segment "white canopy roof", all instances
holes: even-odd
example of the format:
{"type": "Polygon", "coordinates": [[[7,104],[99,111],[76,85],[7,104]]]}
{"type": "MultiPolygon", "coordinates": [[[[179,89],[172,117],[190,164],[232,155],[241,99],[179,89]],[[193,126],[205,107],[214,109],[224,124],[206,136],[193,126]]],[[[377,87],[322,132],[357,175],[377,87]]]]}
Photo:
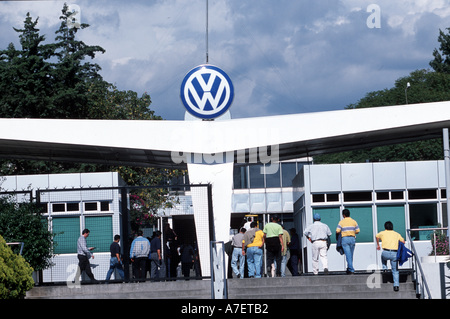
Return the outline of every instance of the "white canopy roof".
{"type": "Polygon", "coordinates": [[[0,119],[0,157],[7,158],[34,159],[145,166],[174,167],[185,167],[185,163],[177,164],[172,159],[172,151],[176,152],[210,154],[224,152],[235,152],[260,147],[278,145],[280,160],[304,157],[319,154],[425,139],[442,136],[442,129],[450,126],[450,102],[442,102],[310,113],[213,121],[153,121],[107,120],[39,119],[0,119]]]}

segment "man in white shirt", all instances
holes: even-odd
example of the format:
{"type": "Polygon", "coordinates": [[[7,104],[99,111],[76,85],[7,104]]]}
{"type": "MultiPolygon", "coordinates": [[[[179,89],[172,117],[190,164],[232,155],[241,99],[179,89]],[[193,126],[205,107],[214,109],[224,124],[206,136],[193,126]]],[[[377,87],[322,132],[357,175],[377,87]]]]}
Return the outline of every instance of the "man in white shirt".
{"type": "Polygon", "coordinates": [[[88,229],[84,229],[81,236],[77,239],[77,257],[79,261],[79,270],[77,273],[77,279],[83,270],[93,283],[99,283],[94,277],[92,273],[89,261],[89,258],[95,258],[91,251],[95,248],[93,247],[88,248],[87,245],[86,238],[89,236],[90,232],[88,229]]]}
{"type": "Polygon", "coordinates": [[[332,234],[330,228],[325,224],[321,222],[321,218],[319,214],[315,213],[313,217],[314,223],[306,228],[304,232],[305,235],[312,244],[312,258],[313,274],[316,275],[318,274],[319,266],[319,258],[322,263],[325,273],[328,273],[328,264],[327,253],[328,247],[327,243],[328,239],[332,234]]]}

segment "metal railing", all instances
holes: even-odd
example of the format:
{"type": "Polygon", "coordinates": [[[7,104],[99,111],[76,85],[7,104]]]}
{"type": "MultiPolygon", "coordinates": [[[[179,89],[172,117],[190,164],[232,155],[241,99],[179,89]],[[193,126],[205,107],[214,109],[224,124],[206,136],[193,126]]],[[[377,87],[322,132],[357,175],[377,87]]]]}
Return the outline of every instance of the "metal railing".
{"type": "MultiPolygon", "coordinates": [[[[417,228],[415,229],[407,229],[407,233],[408,239],[411,244],[411,249],[414,255],[413,260],[414,260],[413,265],[414,274],[416,282],[416,293],[421,296],[422,299],[432,299],[431,293],[419,258],[412,239],[410,233],[414,231],[433,231],[434,243],[436,243],[436,234],[434,231],[439,230],[446,230],[449,228],[417,228]]],[[[436,256],[436,249],[434,249],[435,258],[436,256]]]]}
{"type": "Polygon", "coordinates": [[[11,245],[20,245],[20,250],[19,255],[22,255],[24,244],[24,242],[13,242],[9,243],[5,243],[10,246],[11,245]]]}

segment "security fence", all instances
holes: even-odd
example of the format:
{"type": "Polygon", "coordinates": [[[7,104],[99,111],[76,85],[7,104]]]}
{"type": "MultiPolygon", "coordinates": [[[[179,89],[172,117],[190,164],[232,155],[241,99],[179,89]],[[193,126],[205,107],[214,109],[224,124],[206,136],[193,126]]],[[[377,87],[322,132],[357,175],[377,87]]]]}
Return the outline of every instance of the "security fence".
{"type": "MultiPolygon", "coordinates": [[[[162,261],[158,267],[157,278],[151,277],[149,260],[144,280],[174,280],[184,276],[181,271],[180,249],[189,244],[193,249],[195,262],[189,266],[189,276],[202,278],[202,268],[209,267],[209,247],[213,232],[211,185],[176,185],[174,186],[152,186],[100,187],[34,190],[34,199],[43,209],[42,217],[53,234],[53,251],[52,266],[42,271],[37,279],[38,284],[61,283],[72,285],[78,281],[77,241],[83,229],[89,229],[90,233],[86,239],[88,247],[94,247],[93,252],[94,258],[89,261],[96,281],[104,281],[110,267],[110,247],[115,235],[119,235],[125,282],[138,280],[130,255],[130,248],[138,230],[143,231],[143,237],[151,238],[161,231],[162,261]],[[151,214],[137,194],[140,194],[157,190],[171,204],[151,214]],[[197,204],[195,213],[192,205],[194,196],[197,204]]],[[[111,281],[122,280],[116,270],[111,277],[111,281]]],[[[90,280],[83,274],[81,280],[90,280]]],[[[25,196],[19,193],[15,196],[25,196]]],[[[209,276],[209,269],[205,273],[209,276]]]]}

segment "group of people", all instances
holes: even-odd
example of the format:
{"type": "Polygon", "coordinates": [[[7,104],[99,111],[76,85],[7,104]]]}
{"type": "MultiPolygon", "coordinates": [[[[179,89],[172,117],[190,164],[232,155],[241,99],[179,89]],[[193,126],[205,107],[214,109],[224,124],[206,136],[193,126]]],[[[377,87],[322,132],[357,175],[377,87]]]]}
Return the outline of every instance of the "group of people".
{"type": "Polygon", "coordinates": [[[263,271],[263,250],[265,244],[267,261],[267,274],[270,276],[284,277],[287,266],[294,275],[298,275],[299,248],[299,241],[295,229],[291,229],[291,235],[280,225],[278,216],[275,215],[271,217],[271,221],[264,226],[263,230],[259,229],[257,221],[253,221],[240,228],[240,232],[233,237],[231,243],[233,248],[231,258],[231,268],[234,274],[239,278],[244,278],[245,268],[245,263],[247,263],[248,277],[253,278],[261,278],[263,271]],[[291,258],[287,262],[287,251],[289,247],[291,258]]]}
{"type": "MultiPolygon", "coordinates": [[[[294,228],[290,230],[291,235],[280,225],[278,216],[274,215],[261,231],[258,226],[258,222],[254,221],[244,225],[232,239],[231,269],[238,278],[244,278],[245,264],[247,262],[248,278],[261,278],[263,271],[263,253],[265,244],[267,263],[267,276],[285,277],[286,265],[293,275],[297,277],[300,252],[300,244],[298,236],[294,228]],[[290,261],[286,261],[288,248],[290,252],[290,261]]],[[[142,231],[138,231],[137,236],[132,242],[130,252],[130,258],[133,264],[133,272],[136,279],[142,281],[146,279],[148,262],[150,262],[150,278],[159,278],[159,270],[162,264],[161,232],[157,231],[152,239],[144,238],[142,231]]],[[[328,273],[328,263],[327,252],[331,243],[330,239],[332,234],[329,226],[321,222],[321,216],[316,212],[313,217],[314,222],[304,230],[304,234],[311,243],[312,249],[312,260],[313,274],[317,275],[319,271],[319,261],[321,262],[325,273],[328,273]]],[[[398,250],[402,248],[405,241],[400,234],[394,231],[392,222],[388,221],[384,225],[386,230],[379,232],[376,236],[377,249],[382,250],[381,259],[384,272],[387,268],[388,260],[391,266],[394,284],[394,291],[399,291],[398,250]]],[[[347,274],[354,274],[353,257],[357,235],[360,231],[358,224],[351,216],[349,209],[344,209],[342,213],[343,218],[338,224],[336,230],[336,249],[345,256],[347,264],[347,274]]],[[[77,242],[77,252],[80,270],[85,272],[92,282],[97,282],[92,273],[90,266],[89,259],[94,257],[92,251],[93,247],[87,248],[86,239],[90,233],[88,229],[84,229],[77,242]]],[[[106,281],[110,280],[112,274],[116,268],[120,276],[124,278],[119,242],[121,236],[115,235],[114,240],[110,247],[111,256],[109,269],[106,276],[106,281]]],[[[180,257],[184,277],[189,277],[190,270],[195,261],[195,254],[194,249],[190,244],[179,246],[177,252],[180,257]]],[[[172,264],[178,264],[178,260],[172,260],[172,264]]]]}
{"type": "MultiPolygon", "coordinates": [[[[156,231],[151,239],[143,236],[143,232],[140,230],[136,233],[136,237],[132,242],[129,256],[132,263],[133,276],[136,281],[145,281],[147,277],[147,273],[150,272],[150,278],[157,279],[166,275],[161,276],[160,272],[163,267],[163,262],[161,236],[161,231],[156,231]]],[[[192,245],[188,244],[184,244],[180,246],[175,246],[176,237],[169,236],[168,247],[169,252],[168,257],[169,264],[168,277],[176,277],[171,270],[170,261],[177,266],[181,261],[181,266],[182,272],[185,278],[189,277],[190,271],[195,261],[196,254],[192,245]],[[171,248],[176,247],[175,251],[178,258],[174,258],[171,254],[171,248]]],[[[94,247],[87,247],[86,239],[90,234],[89,229],[84,229],[77,242],[77,255],[79,262],[78,264],[80,273],[85,272],[90,279],[92,283],[98,283],[93,274],[90,266],[89,259],[94,257],[93,253],[94,247]]],[[[114,271],[116,270],[121,278],[125,279],[121,249],[119,244],[120,240],[120,235],[115,235],[114,240],[110,246],[110,266],[106,276],[106,282],[109,282],[114,271]]]]}
{"type": "MultiPolygon", "coordinates": [[[[270,223],[266,224],[263,230],[259,229],[256,222],[252,222],[249,229],[242,227],[239,233],[233,237],[231,243],[233,247],[231,262],[232,271],[239,278],[244,278],[245,261],[248,266],[248,277],[261,278],[262,272],[263,249],[265,244],[267,258],[267,275],[273,276],[272,266],[275,266],[275,276],[285,276],[287,247],[289,248],[291,257],[288,266],[293,276],[298,275],[298,268],[300,245],[298,236],[294,228],[290,230],[291,236],[279,223],[278,216],[273,216],[270,223]]],[[[328,261],[327,252],[330,246],[332,233],[328,225],[322,223],[320,214],[315,213],[313,217],[314,222],[304,230],[305,237],[311,242],[313,275],[317,275],[319,271],[319,261],[321,262],[325,274],[328,273],[328,261]]],[[[398,249],[403,249],[405,241],[400,234],[394,231],[392,222],[388,221],[384,224],[385,230],[380,232],[376,236],[377,251],[382,249],[381,259],[383,272],[388,269],[387,264],[389,260],[392,271],[394,291],[399,291],[398,249]]],[[[354,274],[353,258],[356,241],[356,236],[360,231],[359,225],[350,215],[349,209],[344,209],[342,213],[343,219],[341,219],[336,228],[336,248],[346,259],[347,265],[346,274],[354,274]]]]}
{"type": "MultiPolygon", "coordinates": [[[[377,250],[383,250],[381,255],[382,269],[384,273],[388,269],[387,264],[389,260],[392,271],[394,291],[399,291],[398,251],[405,242],[401,235],[393,230],[393,223],[387,220],[384,225],[385,230],[377,233],[376,240],[377,250]]],[[[312,244],[312,260],[313,274],[317,275],[319,270],[319,258],[326,274],[328,271],[328,265],[327,252],[331,243],[330,238],[332,234],[328,226],[321,222],[321,216],[316,213],[313,215],[314,223],[305,229],[304,234],[312,244]]],[[[340,253],[345,255],[347,266],[346,274],[354,274],[353,258],[356,240],[356,236],[360,231],[358,224],[350,215],[349,209],[344,209],[342,213],[343,218],[338,224],[336,230],[336,239],[337,243],[336,248],[340,253]]]]}

